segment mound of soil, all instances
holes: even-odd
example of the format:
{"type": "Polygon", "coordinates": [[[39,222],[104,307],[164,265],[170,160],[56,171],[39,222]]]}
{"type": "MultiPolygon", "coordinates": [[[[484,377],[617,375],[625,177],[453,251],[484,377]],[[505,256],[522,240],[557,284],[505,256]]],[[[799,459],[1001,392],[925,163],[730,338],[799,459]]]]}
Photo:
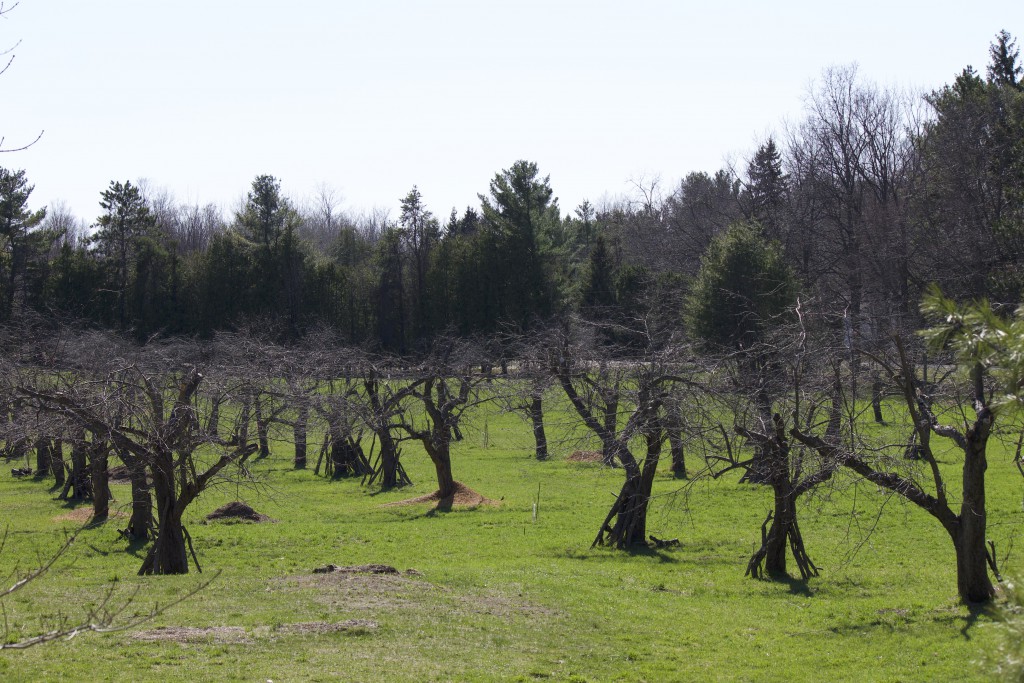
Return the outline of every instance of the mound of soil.
{"type": "Polygon", "coordinates": [[[599,451],[591,451],[577,450],[570,454],[566,459],[571,462],[590,463],[603,463],[603,454],[599,451]]]}
{"type": "Polygon", "coordinates": [[[437,503],[436,508],[443,508],[462,507],[471,508],[483,505],[498,505],[497,501],[486,498],[460,482],[455,482],[455,495],[441,498],[438,491],[414,498],[385,504],[383,507],[392,507],[430,503],[437,503]]]}
{"type": "Polygon", "coordinates": [[[251,507],[245,503],[239,501],[235,501],[226,504],[217,509],[206,516],[206,520],[211,520],[228,519],[246,521],[257,523],[272,522],[276,521],[267,516],[257,512],[251,507]]]}

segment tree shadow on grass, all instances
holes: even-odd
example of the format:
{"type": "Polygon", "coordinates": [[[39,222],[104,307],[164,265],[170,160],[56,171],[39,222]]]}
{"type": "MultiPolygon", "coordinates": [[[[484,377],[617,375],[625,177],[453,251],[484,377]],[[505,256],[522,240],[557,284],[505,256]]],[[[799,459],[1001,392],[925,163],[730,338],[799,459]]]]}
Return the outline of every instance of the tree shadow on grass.
{"type": "Polygon", "coordinates": [[[393,493],[412,486],[412,484],[408,484],[406,485],[398,485],[388,488],[376,487],[365,494],[370,497],[375,497],[384,494],[393,493]]]}
{"type": "Polygon", "coordinates": [[[677,563],[680,561],[666,550],[648,546],[637,545],[625,549],[626,553],[634,557],[649,557],[657,559],[660,563],[677,563]]]}
{"type": "Polygon", "coordinates": [[[125,548],[125,552],[139,559],[145,559],[145,557],[148,553],[148,547],[151,541],[144,539],[129,539],[125,548]]]}
{"type": "Polygon", "coordinates": [[[994,616],[995,612],[995,606],[991,603],[968,603],[964,606],[968,609],[968,615],[962,618],[964,623],[960,631],[962,637],[966,640],[970,640],[972,636],[970,632],[976,625],[980,617],[984,615],[989,616],[994,616]]]}
{"type": "Polygon", "coordinates": [[[808,579],[797,578],[787,575],[784,576],[772,577],[771,580],[787,586],[791,595],[798,595],[806,597],[813,597],[814,593],[810,588],[808,579]]]}

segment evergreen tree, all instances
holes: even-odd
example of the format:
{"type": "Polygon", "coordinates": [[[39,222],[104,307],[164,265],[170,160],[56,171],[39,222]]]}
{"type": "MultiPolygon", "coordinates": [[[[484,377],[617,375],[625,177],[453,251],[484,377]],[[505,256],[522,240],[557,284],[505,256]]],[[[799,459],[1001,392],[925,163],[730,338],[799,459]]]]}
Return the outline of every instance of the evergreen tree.
{"type": "Polygon", "coordinates": [[[44,208],[32,212],[28,207],[29,198],[34,188],[28,184],[24,169],[13,172],[0,167],[0,241],[0,290],[3,294],[0,300],[0,320],[9,319],[13,312],[15,296],[19,280],[24,276],[28,263],[32,244],[32,232],[44,220],[46,213],[44,208]]]}
{"type": "Polygon", "coordinates": [[[536,162],[517,161],[512,167],[496,174],[490,185],[490,197],[481,196],[484,227],[493,239],[493,251],[486,254],[487,264],[498,277],[498,319],[486,321],[490,326],[504,320],[525,328],[533,317],[545,317],[551,312],[553,295],[550,278],[545,267],[541,244],[560,229],[560,218],[557,201],[549,184],[549,177],[540,177],[536,162]]]}
{"type": "Polygon", "coordinates": [[[280,181],[272,175],[259,175],[253,181],[242,211],[236,214],[236,222],[240,233],[255,244],[268,251],[277,246],[284,229],[288,206],[280,194],[280,181]]]}
{"type": "Polygon", "coordinates": [[[925,129],[919,147],[922,153],[923,191],[917,193],[916,213],[929,228],[921,246],[934,279],[957,298],[985,298],[1004,303],[1016,303],[1024,299],[1024,172],[1024,91],[1020,86],[1014,41],[1003,31],[992,46],[988,80],[984,80],[969,66],[950,84],[927,96],[936,118],[925,129]]]}
{"type": "Polygon", "coordinates": [[[784,262],[777,244],[766,240],[757,224],[740,222],[734,224],[712,240],[693,285],[686,304],[686,317],[693,336],[714,347],[743,352],[753,348],[762,338],[765,331],[795,303],[798,287],[794,273],[784,262]]]}
{"type": "Polygon", "coordinates": [[[783,240],[784,215],[789,189],[789,176],[783,172],[782,159],[773,139],[769,138],[767,142],[759,147],[748,167],[748,180],[747,191],[749,195],[751,218],[761,224],[768,239],[783,240]]]}
{"type": "Polygon", "coordinates": [[[130,278],[138,256],[143,249],[152,250],[157,248],[153,241],[155,237],[155,221],[138,187],[126,182],[111,181],[109,188],[102,193],[100,205],[104,212],[96,221],[97,232],[92,237],[96,252],[107,267],[109,283],[115,298],[114,307],[114,322],[122,330],[129,324],[128,307],[130,278]]]}
{"type": "Polygon", "coordinates": [[[401,201],[401,213],[399,219],[402,240],[409,253],[413,272],[411,297],[412,319],[415,337],[424,341],[428,333],[428,305],[427,277],[430,266],[430,256],[440,238],[440,229],[437,221],[429,210],[424,205],[420,191],[415,185],[401,201]]]}
{"type": "Polygon", "coordinates": [[[592,316],[605,318],[609,316],[616,303],[615,272],[613,260],[603,235],[597,235],[591,250],[581,302],[583,311],[592,316]]]}
{"type": "Polygon", "coordinates": [[[990,45],[990,63],[988,69],[988,78],[989,82],[999,86],[1009,86],[1018,89],[1022,89],[1022,82],[1021,77],[1024,70],[1018,63],[1019,51],[1016,47],[1016,42],[1007,31],[1003,30],[996,35],[996,42],[990,45]]]}
{"type": "Polygon", "coordinates": [[[288,335],[293,338],[300,335],[303,287],[306,267],[306,251],[298,235],[302,218],[288,200],[280,195],[280,181],[270,175],[260,175],[253,180],[245,205],[236,215],[236,231],[252,244],[252,313],[280,319],[287,324],[288,335]]]}

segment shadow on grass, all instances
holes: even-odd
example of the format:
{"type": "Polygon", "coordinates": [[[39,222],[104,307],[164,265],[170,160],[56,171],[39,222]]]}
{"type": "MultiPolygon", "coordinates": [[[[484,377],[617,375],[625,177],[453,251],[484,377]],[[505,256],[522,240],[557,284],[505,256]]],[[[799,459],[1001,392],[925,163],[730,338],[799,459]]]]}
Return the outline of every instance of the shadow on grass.
{"type": "Polygon", "coordinates": [[[140,539],[129,539],[125,548],[125,552],[139,559],[144,559],[148,551],[148,547],[150,544],[150,540],[140,539]]]}
{"type": "Polygon", "coordinates": [[[388,488],[376,487],[372,490],[369,491],[365,494],[370,497],[375,497],[384,494],[393,493],[412,486],[412,483],[407,485],[400,485],[388,488]]]}
{"type": "Polygon", "coordinates": [[[672,556],[672,554],[663,549],[660,549],[649,546],[642,546],[638,545],[627,548],[622,551],[633,557],[648,557],[657,559],[660,563],[679,563],[678,559],[672,556]]]}
{"type": "Polygon", "coordinates": [[[623,558],[646,557],[657,559],[659,563],[676,564],[681,561],[668,551],[647,546],[637,546],[621,549],[606,546],[597,548],[568,548],[561,552],[556,553],[552,556],[575,560],[601,560],[616,561],[623,558]]]}
{"type": "Polygon", "coordinates": [[[786,576],[772,577],[772,580],[788,587],[790,594],[806,597],[813,597],[814,593],[810,588],[809,584],[809,580],[785,575],[786,576]]]}
{"type": "Polygon", "coordinates": [[[990,616],[994,616],[995,612],[995,606],[991,603],[969,603],[965,605],[968,610],[968,615],[962,618],[964,623],[960,631],[962,637],[966,640],[970,640],[972,636],[970,632],[976,625],[980,617],[984,615],[990,616]]]}

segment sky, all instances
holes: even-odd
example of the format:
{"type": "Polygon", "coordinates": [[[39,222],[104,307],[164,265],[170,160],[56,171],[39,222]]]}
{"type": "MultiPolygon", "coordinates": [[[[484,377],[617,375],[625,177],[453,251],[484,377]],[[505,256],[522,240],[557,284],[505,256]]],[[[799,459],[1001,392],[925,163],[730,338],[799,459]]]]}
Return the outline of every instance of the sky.
{"type": "Polygon", "coordinates": [[[520,159],[534,161],[549,178],[564,214],[586,199],[599,206],[657,178],[668,191],[689,171],[714,171],[731,161],[741,168],[766,136],[799,119],[808,90],[826,67],[856,63],[862,81],[924,93],[948,83],[969,63],[984,74],[989,45],[1000,28],[1024,35],[1024,1],[911,2],[870,0],[854,3],[760,1],[450,0],[276,0],[23,0],[13,7],[0,20],[0,45],[16,57],[0,78],[0,133],[8,150],[42,137],[27,150],[0,154],[0,167],[24,169],[35,188],[31,208],[61,201],[88,223],[98,217],[100,193],[114,180],[145,180],[184,203],[218,204],[230,215],[260,173],[279,177],[284,193],[300,206],[326,188],[353,214],[382,208],[397,216],[400,199],[416,184],[429,208],[442,219],[480,201],[494,175],[520,159]]]}

